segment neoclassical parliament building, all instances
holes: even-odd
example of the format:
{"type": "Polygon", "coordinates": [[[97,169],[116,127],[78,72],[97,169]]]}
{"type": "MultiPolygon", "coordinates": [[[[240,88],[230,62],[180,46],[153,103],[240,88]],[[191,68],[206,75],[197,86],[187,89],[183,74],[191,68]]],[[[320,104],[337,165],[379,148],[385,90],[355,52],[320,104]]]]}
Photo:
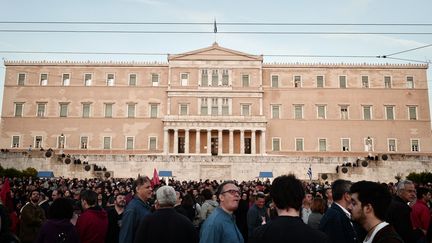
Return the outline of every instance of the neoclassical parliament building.
{"type": "MultiPolygon", "coordinates": [[[[103,166],[119,177],[132,177],[139,173],[148,175],[155,167],[181,179],[227,178],[252,179],[262,173],[273,175],[295,173],[304,179],[309,166],[314,170],[313,178],[318,180],[318,173],[327,173],[326,177],[373,176],[368,170],[394,170],[401,174],[411,171],[429,169],[432,152],[431,125],[426,71],[428,66],[424,64],[382,64],[264,63],[263,56],[249,54],[225,48],[215,43],[209,47],[181,54],[169,55],[166,63],[140,62],[5,61],[6,71],[2,112],[0,146],[10,152],[24,151],[28,153],[51,148],[56,155],[67,154],[103,166]],[[348,163],[355,166],[343,173],[334,169],[348,163]]],[[[26,164],[29,159],[41,169],[56,171],[59,176],[86,176],[71,165],[60,164],[62,160],[28,155],[21,162],[26,164]]],[[[12,166],[11,155],[3,155],[1,162],[12,166]]],[[[386,172],[390,178],[396,173],[386,172]]]]}

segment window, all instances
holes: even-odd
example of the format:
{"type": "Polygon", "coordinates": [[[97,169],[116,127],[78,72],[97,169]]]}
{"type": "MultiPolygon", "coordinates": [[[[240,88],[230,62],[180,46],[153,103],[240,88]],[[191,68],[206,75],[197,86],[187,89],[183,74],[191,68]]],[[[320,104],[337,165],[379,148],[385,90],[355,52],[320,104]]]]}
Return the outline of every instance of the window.
{"type": "Polygon", "coordinates": [[[24,86],[25,84],[26,78],[26,74],[24,73],[19,73],[18,76],[18,85],[20,86],[24,86]]]}
{"type": "Polygon", "coordinates": [[[249,116],[250,114],[250,104],[241,104],[241,115],[244,116],[249,116]]]}
{"type": "Polygon", "coordinates": [[[41,136],[36,136],[35,139],[34,148],[39,149],[37,148],[42,148],[43,137],[41,136]]]}
{"type": "Polygon", "coordinates": [[[137,84],[137,75],[135,74],[129,74],[129,83],[128,81],[129,86],[136,86],[137,84]]]}
{"type": "Polygon", "coordinates": [[[208,115],[208,107],[207,98],[201,98],[201,103],[200,114],[203,115],[208,115]]]}
{"type": "Polygon", "coordinates": [[[341,118],[343,120],[347,120],[348,118],[348,106],[346,105],[342,105],[340,106],[341,118]]]}
{"type": "Polygon", "coordinates": [[[60,103],[60,117],[67,117],[68,115],[68,103],[60,103]]]}
{"type": "Polygon", "coordinates": [[[277,75],[271,75],[271,87],[276,88],[280,87],[279,86],[279,76],[277,75]]]}
{"type": "Polygon", "coordinates": [[[19,148],[20,146],[20,136],[12,136],[12,146],[10,147],[15,148],[19,148]]]}
{"type": "Polygon", "coordinates": [[[369,80],[368,76],[363,76],[361,77],[362,81],[362,88],[369,88],[369,80]]]}
{"type": "Polygon", "coordinates": [[[159,84],[159,75],[157,74],[152,74],[151,77],[152,86],[158,86],[159,84]]]}
{"type": "Polygon", "coordinates": [[[280,117],[280,106],[282,105],[271,105],[271,112],[272,110],[271,117],[274,119],[279,119],[280,117]]]}
{"type": "Polygon", "coordinates": [[[227,98],[223,98],[222,101],[222,115],[225,116],[229,115],[229,99],[227,98]]]}
{"type": "Polygon", "coordinates": [[[87,149],[88,147],[88,137],[86,136],[84,136],[80,138],[80,148],[83,149],[87,149]]]}
{"type": "Polygon", "coordinates": [[[181,81],[180,79],[181,86],[187,86],[188,84],[189,74],[187,73],[181,73],[180,75],[181,77],[181,81]]]}
{"type": "Polygon", "coordinates": [[[320,119],[326,119],[326,105],[317,105],[317,118],[320,119]]]}
{"type": "Polygon", "coordinates": [[[85,74],[84,77],[84,85],[87,86],[91,86],[92,84],[92,74],[85,74]]]}
{"type": "Polygon", "coordinates": [[[339,87],[342,88],[347,88],[347,83],[346,76],[339,76],[339,87]]]}
{"type": "Polygon", "coordinates": [[[371,120],[372,118],[372,107],[368,105],[364,105],[363,107],[362,105],[363,113],[363,120],[371,120]]]}
{"type": "Polygon", "coordinates": [[[364,138],[364,144],[365,152],[370,152],[374,151],[374,142],[373,138],[372,138],[368,136],[367,138],[364,138]]]}
{"type": "Polygon", "coordinates": [[[57,148],[62,149],[64,149],[66,145],[66,138],[63,133],[61,135],[57,137],[57,148]]]}
{"type": "Polygon", "coordinates": [[[407,83],[407,88],[412,89],[414,88],[414,81],[412,76],[408,76],[406,79],[407,83]]]}
{"type": "Polygon", "coordinates": [[[90,112],[91,104],[89,103],[83,103],[82,106],[82,117],[84,118],[86,118],[90,117],[90,112]]]}
{"type": "Polygon", "coordinates": [[[388,151],[391,152],[396,152],[397,150],[396,143],[396,139],[390,138],[388,140],[388,151]]]}
{"type": "Polygon", "coordinates": [[[43,74],[40,75],[40,85],[42,86],[46,86],[48,83],[48,74],[43,73],[43,74]]]}
{"type": "Polygon", "coordinates": [[[218,98],[212,98],[212,104],[211,111],[211,115],[218,115],[218,98]]]}
{"type": "Polygon", "coordinates": [[[419,152],[420,150],[419,144],[419,140],[417,139],[411,139],[411,151],[414,152],[419,152]]]}
{"type": "Polygon", "coordinates": [[[280,151],[281,146],[279,145],[281,145],[280,142],[280,138],[272,138],[272,151],[280,151]]]}
{"type": "Polygon", "coordinates": [[[126,137],[126,148],[127,150],[131,150],[134,149],[134,137],[126,137]]]}
{"type": "Polygon", "coordinates": [[[106,82],[107,86],[114,86],[114,81],[115,83],[114,78],[114,74],[107,74],[107,78],[106,82]]]}
{"type": "Polygon", "coordinates": [[[409,120],[415,120],[419,119],[417,117],[417,107],[415,106],[408,106],[409,120]]]}
{"type": "Polygon", "coordinates": [[[157,118],[158,116],[158,106],[160,105],[156,104],[150,104],[150,118],[157,118]]]}
{"type": "Polygon", "coordinates": [[[103,137],[103,149],[111,149],[111,137],[103,137]]]}
{"type": "Polygon", "coordinates": [[[212,70],[212,75],[211,86],[215,86],[214,87],[218,86],[218,78],[219,78],[218,74],[218,70],[212,70]]]}
{"type": "Polygon", "coordinates": [[[222,75],[222,85],[224,86],[228,86],[229,84],[229,70],[225,69],[224,68],[222,75]]]}
{"type": "Polygon", "coordinates": [[[244,74],[243,76],[242,74],[242,87],[249,87],[250,77],[248,74],[244,74]]]}
{"type": "Polygon", "coordinates": [[[294,87],[298,88],[302,86],[301,77],[302,76],[294,76],[294,87]]]}
{"type": "Polygon", "coordinates": [[[296,138],[295,142],[296,144],[296,151],[302,151],[304,150],[303,146],[304,148],[304,142],[303,138],[296,138]]]}
{"type": "Polygon", "coordinates": [[[186,104],[180,104],[179,113],[179,115],[188,115],[188,105],[186,104]]]}
{"type": "Polygon", "coordinates": [[[341,139],[342,151],[350,151],[350,139],[346,138],[343,138],[341,139]]]}
{"type": "Polygon", "coordinates": [[[390,76],[385,76],[384,79],[384,84],[385,88],[390,88],[392,87],[392,83],[391,78],[390,76]]]}
{"type": "Polygon", "coordinates": [[[324,86],[324,76],[320,75],[316,76],[317,89],[318,88],[323,88],[324,86]]]}
{"type": "Polygon", "coordinates": [[[70,84],[70,74],[63,74],[62,77],[62,85],[65,86],[69,86],[70,84]]]}
{"type": "Polygon", "coordinates": [[[201,86],[208,86],[208,70],[202,70],[201,73],[201,86]]]}
{"type": "Polygon", "coordinates": [[[45,115],[46,103],[37,103],[37,117],[45,117],[45,115]]]}
{"type": "Polygon", "coordinates": [[[157,148],[157,138],[155,137],[149,137],[149,150],[156,150],[157,148]]]}
{"type": "Polygon", "coordinates": [[[15,112],[14,116],[17,117],[22,117],[23,115],[23,107],[24,103],[14,103],[15,109],[14,107],[15,112]]]}
{"type": "Polygon", "coordinates": [[[393,120],[395,119],[394,112],[394,106],[385,106],[386,114],[386,119],[389,120],[393,120]]]}
{"type": "Polygon", "coordinates": [[[319,139],[319,151],[322,152],[328,151],[327,150],[327,143],[326,139],[319,139]]]}
{"type": "Polygon", "coordinates": [[[303,105],[294,105],[294,118],[297,119],[303,119],[303,105]]]}
{"type": "Polygon", "coordinates": [[[127,114],[128,118],[134,118],[135,116],[135,114],[136,104],[132,103],[133,104],[129,104],[128,103],[127,108],[128,113],[127,114]]]}
{"type": "Polygon", "coordinates": [[[113,103],[105,103],[104,106],[104,114],[105,118],[112,118],[113,112],[113,103]]]}

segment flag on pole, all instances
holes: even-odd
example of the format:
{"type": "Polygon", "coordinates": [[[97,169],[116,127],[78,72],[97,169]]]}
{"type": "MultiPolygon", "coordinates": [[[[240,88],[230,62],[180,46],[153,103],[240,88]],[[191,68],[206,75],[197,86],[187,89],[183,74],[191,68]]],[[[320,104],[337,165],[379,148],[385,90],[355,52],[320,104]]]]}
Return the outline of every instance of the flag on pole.
{"type": "Polygon", "coordinates": [[[312,180],[312,172],[311,165],[310,165],[307,171],[307,175],[308,175],[310,180],[312,180]]]}
{"type": "Polygon", "coordinates": [[[214,21],[214,33],[217,33],[217,27],[216,18],[214,21]]]}
{"type": "Polygon", "coordinates": [[[153,177],[151,183],[152,187],[153,187],[160,184],[160,182],[157,170],[156,169],[155,167],[154,170],[153,177]]]}

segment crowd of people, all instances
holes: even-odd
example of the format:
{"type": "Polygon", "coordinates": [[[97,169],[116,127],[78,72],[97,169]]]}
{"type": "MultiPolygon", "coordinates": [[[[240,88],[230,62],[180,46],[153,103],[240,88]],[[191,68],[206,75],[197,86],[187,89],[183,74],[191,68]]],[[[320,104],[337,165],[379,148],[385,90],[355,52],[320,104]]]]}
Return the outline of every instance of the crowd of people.
{"type": "Polygon", "coordinates": [[[387,184],[368,181],[352,182],[345,180],[337,180],[330,184],[323,184],[301,181],[293,175],[285,175],[276,178],[272,181],[201,181],[154,180],[144,176],[133,179],[76,179],[54,178],[49,179],[31,178],[3,178],[0,182],[0,242],[90,242],[95,243],[140,242],[237,243],[252,242],[329,242],[333,243],[382,242],[430,243],[432,232],[430,221],[431,215],[431,185],[416,185],[408,180],[403,180],[396,184],[391,183],[387,184]]]}

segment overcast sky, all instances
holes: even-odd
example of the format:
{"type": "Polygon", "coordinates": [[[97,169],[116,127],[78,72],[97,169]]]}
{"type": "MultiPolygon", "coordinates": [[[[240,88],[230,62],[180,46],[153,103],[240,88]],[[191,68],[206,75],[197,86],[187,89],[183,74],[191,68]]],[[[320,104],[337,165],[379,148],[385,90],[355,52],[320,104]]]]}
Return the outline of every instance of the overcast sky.
{"type": "MultiPolygon", "coordinates": [[[[196,0],[76,0],[69,1],[49,0],[29,1],[25,0],[0,0],[0,56],[5,60],[86,60],[121,61],[125,60],[144,61],[166,61],[166,55],[125,55],[113,54],[95,55],[88,52],[112,53],[173,54],[185,52],[209,46],[215,41],[224,47],[252,54],[264,54],[264,62],[302,62],[313,63],[318,62],[383,63],[408,63],[394,59],[364,58],[358,56],[378,56],[387,55],[432,44],[432,18],[430,14],[432,7],[432,0],[418,0],[414,1],[400,0],[334,0],[330,1],[306,0],[301,1],[223,0],[212,1],[196,0]],[[285,23],[298,24],[303,23],[326,24],[424,24],[420,25],[338,25],[334,26],[320,25],[227,25],[223,23],[285,23]],[[135,24],[79,24],[10,23],[11,21],[46,22],[126,22],[135,24]],[[190,33],[95,33],[102,30],[107,31],[164,31],[168,32],[177,31],[190,33]],[[293,32],[317,32],[332,33],[336,32],[377,33],[381,34],[349,34],[339,35],[293,34],[293,32]],[[145,25],[141,23],[208,23],[200,25],[145,25]],[[270,56],[274,54],[296,55],[303,56],[352,56],[350,57],[307,57],[270,56]],[[52,32],[15,32],[18,30],[55,30],[52,32]],[[87,52],[86,54],[61,54],[48,52],[87,52]],[[275,32],[289,32],[292,34],[261,34],[268,31],[275,32]],[[218,33],[213,34],[214,28],[212,24],[216,18],[218,33]],[[251,34],[237,33],[246,31],[261,33],[251,34]],[[65,33],[60,31],[84,31],[88,32],[73,32],[65,33]],[[46,52],[33,54],[16,52],[46,52]],[[229,31],[236,32],[236,34],[221,33],[229,31]],[[210,32],[193,34],[189,32],[210,32]]],[[[396,58],[427,62],[432,60],[432,46],[389,56],[396,58]]],[[[0,91],[3,95],[4,74],[5,67],[0,64],[0,91]]],[[[431,70],[428,74],[429,91],[431,89],[431,70]]]]}

